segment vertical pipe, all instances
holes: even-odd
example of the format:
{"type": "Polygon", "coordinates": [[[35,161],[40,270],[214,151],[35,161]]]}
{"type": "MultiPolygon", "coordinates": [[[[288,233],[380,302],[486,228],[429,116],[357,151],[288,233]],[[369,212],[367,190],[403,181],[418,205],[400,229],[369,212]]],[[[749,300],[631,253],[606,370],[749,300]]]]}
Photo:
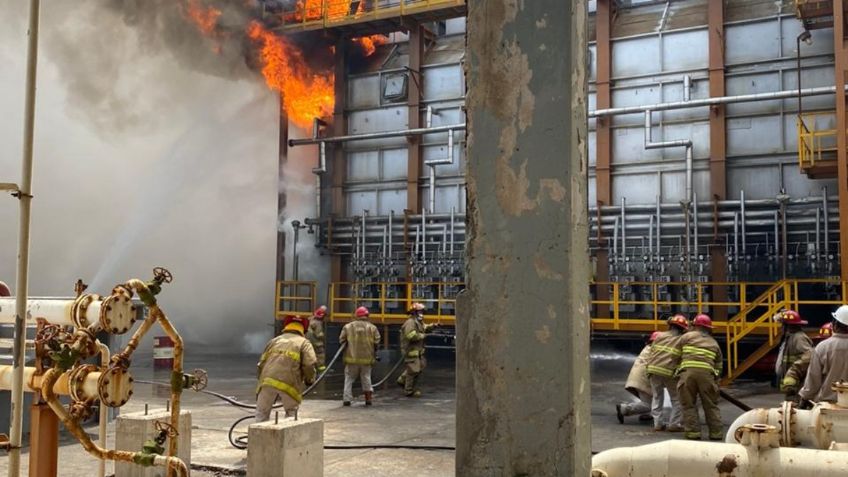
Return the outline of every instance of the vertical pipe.
{"type": "Polygon", "coordinates": [[[619,255],[618,251],[619,233],[620,221],[620,217],[615,217],[614,223],[613,238],[613,259],[612,261],[614,264],[618,262],[619,255]]]}
{"type": "Polygon", "coordinates": [[[656,240],[657,262],[658,266],[661,262],[661,233],[662,229],[661,224],[661,196],[657,194],[656,201],[656,240]]]}
{"type": "Polygon", "coordinates": [[[381,259],[385,259],[387,255],[387,237],[388,227],[383,225],[382,230],[382,240],[381,259]]]}
{"type": "Polygon", "coordinates": [[[429,168],[430,169],[429,174],[429,208],[431,213],[435,213],[435,184],[436,180],[435,173],[435,165],[430,165],[429,168]]]}
{"type": "Polygon", "coordinates": [[[689,101],[691,96],[691,78],[688,74],[683,76],[683,101],[689,101]]]}
{"type": "Polygon", "coordinates": [[[694,194],[693,199],[693,221],[694,243],[694,249],[693,253],[697,260],[699,260],[699,229],[698,213],[697,194],[694,194]]]}
{"type": "MultiPolygon", "coordinates": [[[[322,212],[321,200],[322,194],[322,174],[316,174],[315,184],[316,190],[315,198],[316,202],[316,218],[320,219],[322,212]]],[[[320,228],[320,221],[319,219],[318,224],[320,228]]]]}
{"type": "Polygon", "coordinates": [[[363,209],[363,214],[361,220],[361,256],[360,256],[363,261],[366,259],[366,244],[367,236],[366,223],[366,219],[367,211],[363,209]]]}
{"type": "Polygon", "coordinates": [[[446,252],[447,242],[447,235],[448,225],[446,224],[442,224],[442,242],[441,251],[443,256],[446,252]]]}
{"type": "Polygon", "coordinates": [[[829,237],[829,209],[827,187],[823,187],[822,190],[823,214],[824,230],[823,229],[824,237],[824,249],[825,259],[829,259],[830,252],[829,237]]]}
{"type": "Polygon", "coordinates": [[[299,263],[298,250],[297,250],[299,238],[300,225],[298,221],[292,222],[294,235],[293,248],[293,266],[292,273],[294,282],[299,280],[299,263]]]}
{"type": "Polygon", "coordinates": [[[18,477],[20,473],[20,457],[22,438],[23,404],[23,384],[25,360],[26,320],[26,309],[28,294],[29,250],[31,215],[33,161],[33,144],[37,69],[38,35],[40,8],[40,0],[30,0],[29,23],[29,30],[25,87],[25,104],[21,182],[18,194],[20,211],[19,216],[18,251],[16,281],[16,311],[14,331],[11,403],[11,419],[9,436],[10,442],[8,476],[18,477]]]}
{"type": "Polygon", "coordinates": [[[644,117],[644,141],[646,148],[652,141],[652,136],[651,132],[652,122],[652,114],[651,110],[645,110],[644,117]]]}
{"type": "Polygon", "coordinates": [[[393,247],[393,215],[395,211],[391,210],[388,220],[388,248],[387,255],[390,261],[392,259],[393,247]]]}
{"type": "Polygon", "coordinates": [[[626,213],[625,209],[626,205],[626,200],[623,196],[621,199],[621,209],[620,213],[621,219],[621,259],[622,263],[626,262],[627,255],[626,246],[626,213]]]}
{"type": "Polygon", "coordinates": [[[653,256],[654,251],[653,250],[653,242],[654,220],[654,216],[650,214],[649,218],[648,241],[648,246],[647,261],[651,270],[652,270],[653,256]]]}
{"type": "Polygon", "coordinates": [[[775,210],[774,213],[774,249],[775,259],[776,263],[779,259],[780,251],[780,245],[779,222],[779,211],[775,210]]]}
{"type": "Polygon", "coordinates": [[[427,244],[426,221],[426,210],[422,209],[421,220],[421,228],[422,258],[426,258],[427,248],[427,244]]]}
{"type": "MultiPolygon", "coordinates": [[[[107,427],[109,408],[101,403],[99,407],[99,425],[98,434],[100,447],[105,449],[107,445],[107,427]]],[[[110,351],[108,347],[99,341],[97,341],[97,345],[100,351],[100,355],[101,367],[105,368],[108,367],[110,360],[110,351]]],[[[98,477],[105,477],[106,467],[106,460],[100,460],[99,462],[98,477]]]]}
{"type": "Polygon", "coordinates": [[[816,219],[815,242],[815,254],[817,259],[821,257],[821,220],[822,212],[821,208],[816,208],[816,219]]]}
{"type": "Polygon", "coordinates": [[[737,211],[734,215],[734,242],[733,259],[734,263],[738,271],[739,249],[739,221],[740,215],[737,211]]]}
{"type": "Polygon", "coordinates": [[[788,269],[788,232],[787,215],[786,217],[787,210],[786,201],[781,201],[780,211],[782,222],[781,221],[782,258],[782,278],[786,280],[788,269]]]}
{"type": "Polygon", "coordinates": [[[455,231],[455,207],[451,207],[450,224],[450,254],[452,257],[454,253],[455,231]]]}
{"type": "Polygon", "coordinates": [[[744,261],[747,252],[746,232],[746,218],[745,199],[745,195],[744,190],[740,190],[740,215],[741,237],[742,248],[741,251],[741,255],[744,261]]]}
{"type": "Polygon", "coordinates": [[[693,147],[691,143],[686,146],[685,156],[686,164],[686,176],[685,180],[686,194],[686,201],[691,202],[693,195],[693,147]]]}

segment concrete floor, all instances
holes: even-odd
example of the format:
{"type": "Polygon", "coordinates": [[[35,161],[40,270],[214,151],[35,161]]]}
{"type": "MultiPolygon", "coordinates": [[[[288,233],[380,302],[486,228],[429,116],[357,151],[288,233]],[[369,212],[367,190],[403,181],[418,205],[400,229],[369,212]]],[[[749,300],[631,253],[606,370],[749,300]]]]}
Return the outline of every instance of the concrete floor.
{"type": "MultiPolygon", "coordinates": [[[[301,409],[300,416],[318,418],[325,420],[325,445],[399,444],[453,446],[455,441],[455,420],[452,360],[432,360],[424,381],[425,396],[420,399],[407,399],[392,382],[375,394],[376,405],[367,409],[359,402],[348,408],[342,407],[340,400],[341,376],[334,374],[312,400],[308,399],[301,409]]],[[[634,446],[672,438],[679,438],[681,434],[653,433],[649,423],[640,423],[636,417],[628,418],[622,426],[616,420],[614,409],[615,403],[632,399],[622,386],[635,354],[602,349],[595,345],[592,355],[592,439],[594,452],[618,446],[634,446]]],[[[183,408],[193,413],[192,476],[244,475],[246,452],[232,448],[227,441],[227,431],[234,420],[248,413],[207,395],[186,392],[183,408]]],[[[454,456],[452,451],[399,450],[395,449],[329,450],[325,451],[325,477],[454,476],[454,456]]],[[[255,379],[255,356],[207,356],[189,355],[185,369],[200,367],[208,369],[211,389],[251,403],[255,379]]],[[[78,445],[65,438],[60,451],[60,476],[95,476],[97,462],[85,454],[78,445]]],[[[730,392],[755,407],[773,407],[782,397],[765,383],[748,382],[736,386],[730,392]]],[[[138,383],[132,400],[121,412],[142,412],[146,403],[150,409],[166,407],[166,390],[138,383]]],[[[155,372],[139,358],[133,369],[137,380],[167,381],[167,373],[155,372]]],[[[724,423],[728,424],[742,412],[725,401],[721,405],[724,423]]],[[[5,473],[8,457],[0,459],[0,473],[5,473]]],[[[384,376],[386,364],[374,372],[376,378],[384,376]]],[[[110,425],[110,446],[115,442],[110,425]]],[[[109,465],[107,475],[113,471],[109,465]]]]}

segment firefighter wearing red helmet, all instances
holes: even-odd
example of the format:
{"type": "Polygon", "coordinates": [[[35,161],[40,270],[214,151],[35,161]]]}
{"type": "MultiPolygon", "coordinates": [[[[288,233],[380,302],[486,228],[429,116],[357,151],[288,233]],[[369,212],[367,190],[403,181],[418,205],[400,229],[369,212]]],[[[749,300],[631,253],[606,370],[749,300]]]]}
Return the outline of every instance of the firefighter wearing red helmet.
{"type": "Polygon", "coordinates": [[[625,384],[625,389],[640,400],[616,404],[616,413],[619,423],[623,425],[625,416],[638,415],[640,421],[653,419],[650,414],[651,410],[652,392],[647,373],[647,361],[650,355],[652,343],[662,333],[658,331],[654,331],[650,336],[646,345],[637,357],[632,366],[625,384]]]}
{"type": "Polygon", "coordinates": [[[688,320],[681,314],[676,314],[668,319],[669,330],[659,334],[652,344],[646,367],[652,395],[651,413],[655,432],[666,430],[673,432],[682,432],[682,416],[677,393],[677,380],[674,374],[680,361],[681,350],[680,341],[683,334],[688,328],[688,320]],[[666,391],[668,391],[671,402],[672,411],[667,423],[664,420],[663,411],[666,391]]]}
{"type": "Polygon", "coordinates": [[[775,315],[774,320],[782,324],[783,334],[775,366],[775,374],[781,390],[785,395],[785,399],[789,401],[798,402],[797,394],[801,382],[803,382],[803,377],[787,374],[794,363],[802,360],[805,354],[810,354],[813,347],[812,340],[801,328],[808,323],[801,318],[800,314],[793,310],[784,310],[775,315]]]}
{"type": "Polygon", "coordinates": [[[283,333],[273,339],[267,344],[258,364],[259,375],[257,393],[256,422],[268,421],[273,406],[278,398],[282,403],[287,417],[294,416],[302,400],[302,393],[306,386],[314,382],[316,358],[312,344],[303,336],[310,323],[307,318],[289,315],[285,317],[283,333]]]}
{"type": "Polygon", "coordinates": [[[404,357],[405,367],[404,371],[398,379],[397,384],[403,387],[406,397],[420,397],[421,393],[417,386],[421,374],[426,366],[425,351],[425,339],[429,331],[437,325],[423,322],[425,306],[420,303],[414,303],[409,311],[409,317],[401,327],[401,351],[404,357]]]}
{"type": "MultiPolygon", "coordinates": [[[[798,405],[801,398],[797,395],[800,385],[804,383],[815,347],[804,352],[801,358],[793,362],[786,374],[781,382],[781,390],[787,394],[792,393],[792,400],[798,405]]],[[[820,342],[829,338],[833,335],[833,330],[832,323],[829,322],[820,327],[819,332],[813,337],[813,341],[820,342]]]]}
{"type": "Polygon", "coordinates": [[[326,315],[327,307],[322,305],[314,311],[309,323],[308,331],[306,336],[313,345],[317,357],[318,371],[322,372],[326,369],[325,362],[325,342],[324,325],[323,321],[326,315]]]}
{"type": "Polygon", "coordinates": [[[723,358],[721,349],[711,334],[713,326],[710,317],[705,314],[698,314],[692,322],[692,331],[684,334],[680,342],[682,354],[678,372],[679,379],[678,388],[683,413],[684,435],[687,439],[697,440],[701,439],[701,428],[696,405],[699,397],[709,431],[709,440],[723,440],[721,416],[718,406],[719,390],[717,382],[723,370],[723,358]]]}
{"type": "Polygon", "coordinates": [[[369,321],[370,312],[365,306],[359,306],[355,312],[355,320],[347,324],[343,328],[339,339],[341,344],[347,344],[344,354],[345,369],[344,378],[343,406],[350,406],[353,398],[353,384],[357,377],[360,381],[365,398],[365,406],[372,406],[373,389],[371,379],[372,367],[376,361],[376,348],[379,344],[381,337],[377,327],[369,321]]]}

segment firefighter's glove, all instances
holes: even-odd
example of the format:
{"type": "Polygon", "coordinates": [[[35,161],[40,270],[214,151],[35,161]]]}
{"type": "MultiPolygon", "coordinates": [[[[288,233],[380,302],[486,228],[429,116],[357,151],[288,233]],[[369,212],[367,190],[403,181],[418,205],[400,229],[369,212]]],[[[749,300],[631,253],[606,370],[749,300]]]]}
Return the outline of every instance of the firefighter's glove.
{"type": "Polygon", "coordinates": [[[797,389],[798,383],[796,379],[790,376],[788,376],[783,378],[780,385],[780,392],[790,392],[797,389]]]}

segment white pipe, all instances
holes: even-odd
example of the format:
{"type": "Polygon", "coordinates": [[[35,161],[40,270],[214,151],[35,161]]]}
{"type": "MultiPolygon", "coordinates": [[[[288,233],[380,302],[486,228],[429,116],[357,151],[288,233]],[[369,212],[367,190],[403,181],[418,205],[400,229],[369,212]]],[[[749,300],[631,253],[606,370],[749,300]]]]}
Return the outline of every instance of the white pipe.
{"type": "Polygon", "coordinates": [[[741,233],[742,253],[741,255],[744,261],[746,255],[747,246],[746,237],[746,216],[745,199],[745,195],[744,190],[740,190],[740,219],[741,233]]]}
{"type": "Polygon", "coordinates": [[[627,252],[626,245],[627,247],[626,236],[626,200],[623,196],[621,199],[621,210],[620,214],[621,218],[621,258],[622,263],[626,262],[627,258],[627,252]]]}
{"type": "MultiPolygon", "coordinates": [[[[33,320],[37,318],[43,318],[50,323],[62,326],[77,326],[73,311],[74,300],[58,299],[32,299],[20,303],[27,303],[22,316],[28,316],[33,320]]],[[[5,298],[0,298],[0,324],[6,324],[15,323],[17,299],[5,298]]],[[[93,300],[84,312],[91,322],[96,323],[100,313],[102,302],[98,300],[93,300]]]]}
{"type": "Polygon", "coordinates": [[[693,141],[684,139],[656,142],[652,141],[652,110],[648,109],[644,111],[644,149],[655,149],[677,147],[685,147],[685,165],[686,169],[685,178],[685,198],[682,204],[687,208],[693,199],[693,189],[692,185],[693,179],[693,141]]]}
{"type": "Polygon", "coordinates": [[[421,230],[422,258],[426,258],[427,248],[427,244],[426,221],[426,210],[422,209],[421,220],[421,230]]]}
{"type": "MultiPolygon", "coordinates": [[[[108,414],[109,408],[101,402],[99,408],[99,446],[106,449],[108,414]]],[[[97,340],[97,345],[100,351],[100,355],[101,367],[104,369],[109,366],[110,358],[110,352],[109,347],[97,340]]],[[[106,460],[100,460],[99,462],[98,477],[105,477],[106,471],[106,460]]]]}
{"type": "Polygon", "coordinates": [[[829,259],[829,253],[830,249],[829,242],[829,222],[828,199],[827,188],[826,186],[822,188],[823,217],[824,223],[824,249],[825,259],[829,259]]]}
{"type": "Polygon", "coordinates": [[[615,263],[618,261],[618,242],[620,223],[620,217],[615,217],[614,223],[613,236],[613,258],[612,262],[615,263]]]}
{"type": "Polygon", "coordinates": [[[662,229],[661,222],[661,199],[660,195],[657,195],[656,200],[656,243],[657,259],[657,263],[660,264],[661,260],[661,233],[662,229]]]}
{"type": "Polygon", "coordinates": [[[686,102],[690,101],[691,97],[691,77],[688,75],[684,75],[683,80],[683,101],[686,102]]]}
{"type": "Polygon", "coordinates": [[[393,248],[393,217],[394,211],[391,209],[388,221],[388,231],[389,229],[388,238],[388,248],[387,257],[391,260],[393,248]]]}
{"type": "Polygon", "coordinates": [[[829,403],[819,403],[810,410],[798,410],[789,402],[785,402],[781,407],[769,409],[755,409],[742,414],[731,424],[725,437],[725,442],[737,442],[735,437],[738,429],[748,424],[768,425],[776,427],[780,433],[780,446],[798,446],[819,449],[828,449],[832,442],[848,443],[848,410],[829,403]],[[791,425],[788,429],[783,427],[785,412],[792,416],[791,425]]]}
{"type": "Polygon", "coordinates": [[[36,89],[40,0],[30,0],[25,88],[25,106],[23,135],[21,183],[17,195],[19,202],[19,226],[16,283],[16,307],[14,323],[13,372],[11,395],[11,415],[9,435],[9,458],[8,477],[18,477],[20,473],[20,456],[22,440],[23,404],[26,328],[26,304],[28,293],[29,256],[33,170],[33,147],[36,89]]]}
{"type": "Polygon", "coordinates": [[[652,214],[649,218],[648,239],[648,247],[647,260],[650,265],[653,261],[653,237],[654,221],[654,217],[652,214]]]}
{"type": "Polygon", "coordinates": [[[697,260],[698,259],[699,243],[699,231],[698,212],[697,195],[693,193],[693,202],[692,200],[693,208],[693,215],[694,245],[694,254],[697,260]]]}
{"type": "Polygon", "coordinates": [[[454,252],[455,230],[455,207],[452,207],[450,217],[450,253],[452,257],[454,252]]]}
{"type": "Polygon", "coordinates": [[[448,129],[447,157],[443,159],[436,159],[425,162],[425,165],[430,167],[429,180],[429,207],[431,213],[435,213],[435,191],[436,177],[435,168],[439,165],[452,165],[454,162],[454,134],[452,129],[448,129]]]}
{"type": "Polygon", "coordinates": [[[643,446],[611,449],[595,455],[592,460],[592,477],[650,476],[655,477],[699,477],[703,476],[734,477],[810,476],[823,477],[845,476],[848,472],[848,452],[779,447],[770,447],[767,442],[751,438],[749,445],[671,440],[643,446]]]}

